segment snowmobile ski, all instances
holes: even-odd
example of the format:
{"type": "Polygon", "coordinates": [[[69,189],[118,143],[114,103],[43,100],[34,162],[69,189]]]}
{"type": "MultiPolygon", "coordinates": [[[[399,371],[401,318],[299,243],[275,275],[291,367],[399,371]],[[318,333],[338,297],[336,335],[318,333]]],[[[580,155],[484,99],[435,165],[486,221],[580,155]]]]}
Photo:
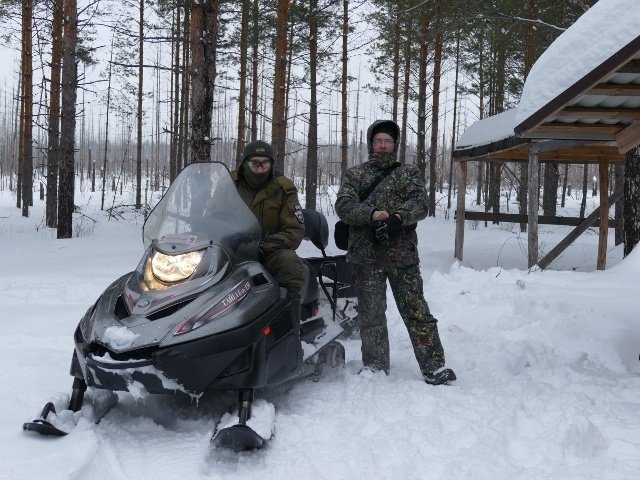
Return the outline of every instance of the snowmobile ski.
{"type": "Polygon", "coordinates": [[[58,412],[53,401],[47,402],[38,418],[23,424],[23,431],[34,432],[44,436],[54,437],[65,436],[73,430],[80,417],[92,422],[98,424],[102,419],[116,404],[118,400],[117,393],[106,390],[99,390],[93,389],[89,394],[90,401],[85,402],[86,383],[81,379],[75,377],[71,396],[65,409],[58,412]]]}
{"type": "Polygon", "coordinates": [[[211,441],[216,447],[232,449],[236,452],[258,449],[263,447],[265,440],[257,433],[246,425],[238,424],[217,431],[211,441]]]}
{"type": "Polygon", "coordinates": [[[23,426],[23,431],[32,431],[45,436],[62,436],[67,435],[68,432],[62,431],[47,420],[49,413],[56,413],[55,407],[52,402],[48,402],[44,407],[40,416],[32,421],[24,423],[23,426]]]}
{"type": "Polygon", "coordinates": [[[225,427],[219,429],[220,423],[216,428],[216,430],[211,440],[212,445],[221,448],[231,449],[237,452],[259,449],[263,447],[266,442],[264,438],[246,424],[252,416],[252,406],[254,398],[254,389],[243,389],[239,391],[237,422],[236,424],[225,427]]]}

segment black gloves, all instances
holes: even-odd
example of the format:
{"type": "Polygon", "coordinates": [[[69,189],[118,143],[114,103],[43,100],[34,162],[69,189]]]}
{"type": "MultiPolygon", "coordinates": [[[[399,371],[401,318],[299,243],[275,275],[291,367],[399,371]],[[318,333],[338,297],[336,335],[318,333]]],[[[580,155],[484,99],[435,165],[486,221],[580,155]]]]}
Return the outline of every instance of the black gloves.
{"type": "Polygon", "coordinates": [[[376,221],[372,222],[371,231],[371,239],[374,244],[382,244],[395,241],[401,238],[402,233],[401,220],[396,215],[392,215],[383,221],[376,221]]]}
{"type": "Polygon", "coordinates": [[[399,217],[393,214],[386,220],[387,226],[387,230],[388,240],[392,242],[401,238],[402,232],[401,221],[399,217]]]}
{"type": "Polygon", "coordinates": [[[388,242],[387,226],[386,221],[378,220],[372,222],[370,229],[370,239],[375,245],[379,245],[388,242]]]}

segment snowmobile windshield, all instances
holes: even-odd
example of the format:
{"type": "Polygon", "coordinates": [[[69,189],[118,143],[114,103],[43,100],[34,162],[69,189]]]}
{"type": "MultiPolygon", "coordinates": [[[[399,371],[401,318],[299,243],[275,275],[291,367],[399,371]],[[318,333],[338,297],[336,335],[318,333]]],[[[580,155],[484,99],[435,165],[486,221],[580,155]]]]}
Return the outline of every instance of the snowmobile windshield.
{"type": "Polygon", "coordinates": [[[261,233],[261,227],[258,220],[241,198],[229,171],[223,163],[192,163],[185,167],[174,180],[160,201],[146,219],[143,229],[143,238],[145,249],[149,248],[154,239],[160,241],[163,237],[191,235],[200,243],[202,239],[218,244],[233,252],[241,259],[257,258],[257,251],[261,233]]]}

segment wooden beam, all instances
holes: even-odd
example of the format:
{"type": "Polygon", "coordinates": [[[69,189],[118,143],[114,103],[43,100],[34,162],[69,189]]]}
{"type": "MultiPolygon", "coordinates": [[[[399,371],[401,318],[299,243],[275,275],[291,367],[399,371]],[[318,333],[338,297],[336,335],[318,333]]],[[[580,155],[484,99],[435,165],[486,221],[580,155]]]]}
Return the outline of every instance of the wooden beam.
{"type": "Polygon", "coordinates": [[[635,60],[631,60],[617,70],[617,73],[630,73],[639,74],[640,72],[640,60],[633,59],[635,60]]]}
{"type": "Polygon", "coordinates": [[[468,162],[459,162],[458,167],[458,181],[457,204],[456,227],[454,253],[454,257],[460,261],[464,260],[463,259],[464,233],[466,194],[466,179],[468,162]]]}
{"type": "Polygon", "coordinates": [[[635,120],[640,119],[640,108],[595,108],[573,107],[567,107],[554,114],[553,117],[558,118],[597,120],[635,120]]]}
{"type": "Polygon", "coordinates": [[[539,155],[534,152],[529,152],[528,173],[528,253],[528,267],[531,268],[535,266],[538,261],[538,222],[539,196],[539,174],[538,170],[539,160],[539,155]]]}
{"type": "Polygon", "coordinates": [[[584,95],[618,96],[640,96],[640,85],[636,84],[599,84],[584,92],[584,95]]]}
{"type": "Polygon", "coordinates": [[[527,138],[565,139],[580,139],[597,141],[604,140],[614,140],[615,135],[622,130],[625,126],[617,125],[585,124],[568,123],[544,123],[534,129],[526,133],[527,138]]]}
{"type": "MultiPolygon", "coordinates": [[[[552,161],[583,164],[589,161],[596,163],[602,157],[607,157],[610,161],[623,162],[626,160],[626,155],[618,152],[618,148],[614,141],[608,141],[605,143],[595,143],[591,142],[587,145],[567,148],[557,151],[539,153],[539,158],[540,162],[547,162],[552,161]]],[[[490,153],[482,157],[474,158],[474,160],[483,160],[528,161],[528,151],[525,144],[522,148],[506,150],[490,153]]]]}
{"type": "MultiPolygon", "coordinates": [[[[522,214],[498,213],[479,211],[474,211],[464,210],[465,221],[507,222],[512,223],[528,223],[528,214],[522,214]]],[[[549,225],[572,226],[579,226],[585,219],[578,217],[568,217],[550,216],[538,215],[538,224],[549,225]]],[[[612,228],[616,225],[615,219],[609,219],[609,227],[612,228]]],[[[456,216],[457,219],[457,211],[456,216]]]]}
{"type": "Polygon", "coordinates": [[[639,145],[640,145],[640,121],[637,120],[616,135],[616,141],[618,148],[619,153],[624,154],[639,145]]]}
{"type": "Polygon", "coordinates": [[[600,179],[599,183],[600,203],[600,216],[599,237],[597,263],[597,270],[604,270],[606,266],[606,259],[608,232],[608,213],[609,209],[608,196],[609,183],[608,168],[608,163],[606,159],[599,162],[599,175],[600,179]]]}
{"type": "MultiPolygon", "coordinates": [[[[601,212],[600,208],[593,211],[584,221],[573,230],[546,255],[538,262],[538,266],[543,269],[547,268],[555,259],[585,231],[594,224],[599,219],[601,212]]],[[[623,190],[621,189],[609,197],[608,204],[613,205],[623,197],[623,190]]]]}
{"type": "Polygon", "coordinates": [[[530,143],[529,146],[528,151],[537,153],[556,152],[563,149],[567,148],[571,148],[583,145],[586,143],[582,140],[555,140],[544,140],[536,142],[530,143]]]}

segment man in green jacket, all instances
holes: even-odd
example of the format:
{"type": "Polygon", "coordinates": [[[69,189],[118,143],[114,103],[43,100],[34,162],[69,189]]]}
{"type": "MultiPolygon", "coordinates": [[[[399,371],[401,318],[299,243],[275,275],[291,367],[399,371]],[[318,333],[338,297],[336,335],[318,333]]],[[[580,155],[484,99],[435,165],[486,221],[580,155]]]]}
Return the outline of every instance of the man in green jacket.
{"type": "Polygon", "coordinates": [[[239,194],[258,219],[262,227],[263,235],[259,252],[260,260],[277,282],[287,290],[287,297],[291,303],[291,314],[295,330],[299,333],[300,317],[301,288],[304,282],[302,262],[295,251],[304,237],[304,220],[296,188],[292,181],[283,176],[275,174],[273,169],[274,155],[271,145],[258,139],[246,145],[243,154],[243,162],[237,171],[232,172],[239,194]]]}
{"type": "Polygon", "coordinates": [[[401,316],[408,330],[416,358],[425,382],[435,385],[452,382],[456,377],[452,369],[445,367],[445,358],[437,327],[437,321],[431,314],[424,296],[417,244],[416,223],[427,216],[428,208],[426,191],[422,176],[416,166],[396,164],[396,156],[399,128],[394,121],[378,120],[369,127],[367,134],[369,161],[351,168],[346,172],[337,195],[336,212],[342,221],[350,225],[347,261],[353,265],[358,301],[358,321],[360,326],[363,369],[389,372],[390,367],[388,335],[386,317],[386,285],[388,280],[401,316]],[[360,198],[377,179],[382,179],[366,198],[360,198]]]}

